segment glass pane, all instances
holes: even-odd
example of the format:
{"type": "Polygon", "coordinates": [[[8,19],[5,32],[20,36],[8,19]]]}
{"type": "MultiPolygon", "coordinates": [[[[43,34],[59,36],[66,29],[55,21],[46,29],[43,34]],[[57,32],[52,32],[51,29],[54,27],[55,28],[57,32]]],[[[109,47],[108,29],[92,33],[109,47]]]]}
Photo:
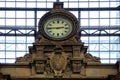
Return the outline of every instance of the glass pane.
{"type": "Polygon", "coordinates": [[[33,43],[35,38],[33,37],[27,37],[27,43],[33,43]]]}
{"type": "Polygon", "coordinates": [[[112,60],[111,58],[110,62],[111,64],[115,64],[117,61],[117,59],[112,60]]]}
{"type": "Polygon", "coordinates": [[[99,18],[99,12],[97,11],[91,11],[89,12],[90,18],[99,18]]]}
{"type": "Polygon", "coordinates": [[[120,37],[116,36],[111,36],[110,39],[110,43],[120,43],[120,37]]]}
{"type": "Polygon", "coordinates": [[[26,49],[26,44],[16,44],[16,50],[25,51],[26,49]]]}
{"type": "Polygon", "coordinates": [[[45,11],[37,11],[37,17],[40,18],[47,12],[45,11]]]}
{"type": "Polygon", "coordinates": [[[34,18],[34,11],[27,11],[27,18],[34,18]]]}
{"type": "Polygon", "coordinates": [[[100,37],[100,43],[109,43],[109,39],[111,38],[105,36],[101,36],[103,37],[100,37]]]}
{"type": "Polygon", "coordinates": [[[109,19],[100,19],[100,25],[103,26],[109,26],[109,19]]]}
{"type": "Polygon", "coordinates": [[[100,58],[108,58],[109,59],[110,54],[108,53],[110,52],[100,52],[100,58]]]}
{"type": "Polygon", "coordinates": [[[36,3],[34,2],[27,2],[27,8],[32,8],[36,7],[36,3]]]}
{"type": "Polygon", "coordinates": [[[5,19],[0,19],[0,25],[3,25],[1,26],[5,25],[5,19]]]}
{"type": "Polygon", "coordinates": [[[109,2],[100,2],[100,7],[109,7],[109,2]]]}
{"type": "Polygon", "coordinates": [[[0,59],[0,63],[5,63],[5,59],[0,59]]]}
{"type": "Polygon", "coordinates": [[[24,26],[26,22],[26,20],[24,19],[16,19],[16,25],[19,26],[24,26]]]}
{"type": "Polygon", "coordinates": [[[120,44],[110,44],[110,50],[115,50],[113,51],[117,50],[120,50],[120,44]]]}
{"type": "Polygon", "coordinates": [[[9,18],[15,18],[15,11],[6,11],[6,17],[9,18]]]}
{"type": "MultiPolygon", "coordinates": [[[[81,11],[81,16],[80,14],[81,18],[88,18],[88,11],[81,11]]],[[[92,14],[92,13],[91,12],[91,14],[92,14]]]]}
{"type": "Polygon", "coordinates": [[[5,11],[0,11],[0,18],[4,18],[5,16],[5,11]]]}
{"type": "Polygon", "coordinates": [[[79,2],[79,7],[82,8],[88,8],[88,2],[81,2],[80,4],[79,2]]]}
{"type": "Polygon", "coordinates": [[[107,44],[104,44],[102,43],[98,46],[100,46],[100,51],[109,51],[109,46],[111,45],[107,44]]]}
{"type": "Polygon", "coordinates": [[[99,49],[99,44],[89,44],[88,48],[90,48],[87,50],[92,51],[98,51],[99,49]]]}
{"type": "Polygon", "coordinates": [[[97,2],[90,2],[89,7],[95,7],[93,8],[98,7],[99,7],[99,3],[97,2]]]}
{"type": "Polygon", "coordinates": [[[15,25],[15,19],[6,19],[6,25],[12,26],[10,25],[15,25]]]}
{"type": "Polygon", "coordinates": [[[69,7],[73,8],[77,8],[78,7],[78,3],[69,3],[69,7]],[[74,6],[73,7],[73,5],[74,5],[74,6]]]}
{"type": "Polygon", "coordinates": [[[24,11],[16,11],[16,18],[25,18],[26,16],[26,12],[24,11]]]}
{"type": "Polygon", "coordinates": [[[15,52],[6,52],[6,58],[15,58],[15,52]]]}
{"type": "Polygon", "coordinates": [[[27,25],[30,26],[34,26],[35,22],[34,24],[34,19],[27,19],[27,25]]]}
{"type": "Polygon", "coordinates": [[[15,59],[6,59],[6,63],[14,63],[15,61],[15,59]]]}
{"type": "Polygon", "coordinates": [[[17,44],[6,44],[6,50],[15,50],[15,45],[17,44]]]}
{"type": "Polygon", "coordinates": [[[22,6],[22,8],[25,7],[26,7],[26,3],[24,2],[16,2],[16,7],[17,7],[21,8],[22,6]]]}
{"type": "Polygon", "coordinates": [[[22,36],[18,37],[16,37],[17,44],[18,43],[26,43],[26,37],[22,36]]]}
{"type": "MultiPolygon", "coordinates": [[[[118,25],[117,21],[118,23],[119,19],[110,19],[110,25],[113,26],[117,26],[118,25]]],[[[120,26],[120,23],[119,24],[120,26]]]]}
{"type": "Polygon", "coordinates": [[[5,7],[5,2],[0,2],[0,7],[5,7]]]}
{"type": "Polygon", "coordinates": [[[78,11],[69,11],[76,16],[77,19],[78,17],[78,11]]]}
{"type": "Polygon", "coordinates": [[[103,18],[109,18],[109,11],[100,11],[100,17],[103,18]]]}
{"type": "Polygon", "coordinates": [[[110,11],[110,17],[113,18],[119,17],[119,14],[118,16],[119,12],[117,11],[110,11]]]}
{"type": "Polygon", "coordinates": [[[88,37],[81,37],[82,42],[88,43],[88,37]]]}
{"type": "Polygon", "coordinates": [[[112,52],[111,50],[110,54],[110,58],[120,58],[119,52],[112,52]]]}
{"type": "MultiPolygon", "coordinates": [[[[5,44],[0,44],[0,50],[5,50],[5,44]]],[[[1,53],[0,52],[0,54],[1,54],[1,53]]]]}
{"type": "Polygon", "coordinates": [[[117,2],[111,1],[110,3],[110,7],[117,7],[117,2]]]}
{"type": "Polygon", "coordinates": [[[22,57],[27,53],[24,52],[16,52],[16,57],[22,57]]]}
{"type": "Polygon", "coordinates": [[[6,43],[15,43],[15,37],[8,37],[7,35],[6,39],[6,43]]]}
{"type": "Polygon", "coordinates": [[[88,19],[82,19],[80,24],[82,25],[80,26],[88,26],[88,19]]]}
{"type": "Polygon", "coordinates": [[[93,56],[100,57],[99,54],[99,52],[94,52],[90,51],[89,53],[93,55],[93,56]]]}
{"type": "Polygon", "coordinates": [[[30,46],[34,46],[31,44],[27,44],[27,49],[26,49],[28,53],[29,49],[28,47],[30,46]]]}
{"type": "Polygon", "coordinates": [[[6,2],[6,7],[15,7],[15,2],[6,2]]]}
{"type": "Polygon", "coordinates": [[[109,58],[108,60],[103,60],[102,58],[101,63],[104,64],[109,64],[110,60],[109,62],[109,58]]]}
{"type": "Polygon", "coordinates": [[[0,58],[5,58],[5,52],[4,51],[0,51],[0,58]]]}
{"type": "Polygon", "coordinates": [[[97,37],[89,37],[89,43],[99,43],[99,37],[95,36],[97,37]]]}
{"type": "Polygon", "coordinates": [[[90,20],[90,24],[88,25],[93,26],[98,26],[99,24],[99,20],[97,19],[90,19],[89,22],[90,20]]]}
{"type": "MultiPolygon", "coordinates": [[[[5,43],[5,37],[4,36],[0,36],[0,43],[5,43]]],[[[1,29],[0,31],[1,33],[1,29]]]]}
{"type": "Polygon", "coordinates": [[[47,3],[47,7],[49,8],[53,8],[53,3],[47,3]]]}

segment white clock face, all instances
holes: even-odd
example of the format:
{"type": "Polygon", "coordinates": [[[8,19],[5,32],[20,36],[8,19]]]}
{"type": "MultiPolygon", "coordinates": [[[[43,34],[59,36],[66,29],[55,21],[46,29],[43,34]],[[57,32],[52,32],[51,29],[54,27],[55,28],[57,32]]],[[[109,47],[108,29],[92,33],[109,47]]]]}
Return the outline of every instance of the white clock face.
{"type": "Polygon", "coordinates": [[[44,30],[46,34],[50,37],[58,39],[63,38],[69,35],[70,35],[70,34],[72,31],[72,22],[68,19],[60,16],[56,16],[51,18],[50,18],[47,20],[46,21],[44,26],[44,30]]]}

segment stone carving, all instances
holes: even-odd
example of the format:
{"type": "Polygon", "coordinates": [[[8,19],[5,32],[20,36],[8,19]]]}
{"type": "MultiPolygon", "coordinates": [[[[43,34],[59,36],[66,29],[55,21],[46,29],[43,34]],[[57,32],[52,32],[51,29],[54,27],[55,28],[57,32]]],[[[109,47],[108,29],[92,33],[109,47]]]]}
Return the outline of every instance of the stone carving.
{"type": "Polygon", "coordinates": [[[0,74],[0,80],[11,80],[10,75],[3,75],[1,72],[0,74]]]}
{"type": "Polygon", "coordinates": [[[43,74],[45,71],[45,66],[46,60],[42,59],[40,60],[36,60],[35,63],[35,67],[36,73],[41,74],[43,74]]]}
{"type": "Polygon", "coordinates": [[[120,71],[119,73],[115,75],[111,75],[109,76],[109,80],[120,80],[120,71]]]}
{"type": "Polygon", "coordinates": [[[84,59],[87,64],[100,64],[101,62],[100,63],[100,58],[98,57],[93,56],[89,53],[87,53],[83,56],[86,57],[84,59]]]}
{"type": "Polygon", "coordinates": [[[116,63],[118,67],[118,72],[120,72],[120,61],[119,59],[117,63],[116,63]]]}
{"type": "Polygon", "coordinates": [[[78,59],[77,61],[77,59],[73,59],[72,61],[71,59],[72,68],[72,72],[75,73],[80,73],[80,70],[82,66],[82,62],[84,61],[78,59]]]}
{"type": "Polygon", "coordinates": [[[26,54],[22,57],[20,57],[16,58],[16,62],[14,63],[19,64],[29,64],[30,63],[32,59],[32,55],[30,54],[26,54]]]}
{"type": "Polygon", "coordinates": [[[50,66],[52,70],[53,70],[55,74],[54,75],[58,77],[63,75],[62,74],[62,73],[65,69],[67,64],[67,60],[66,56],[63,55],[65,54],[59,53],[53,53],[52,57],[51,55],[50,58],[50,66]]]}

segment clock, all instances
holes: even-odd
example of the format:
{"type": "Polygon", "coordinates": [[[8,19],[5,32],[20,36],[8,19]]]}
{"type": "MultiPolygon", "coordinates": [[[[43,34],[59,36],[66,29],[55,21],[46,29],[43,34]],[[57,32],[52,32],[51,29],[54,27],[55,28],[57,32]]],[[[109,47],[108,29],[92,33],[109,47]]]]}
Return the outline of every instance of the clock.
{"type": "Polygon", "coordinates": [[[38,32],[39,38],[46,39],[54,41],[61,41],[68,40],[76,36],[77,34],[78,27],[79,25],[76,17],[71,13],[63,9],[55,9],[51,10],[52,11],[46,13],[46,14],[42,16],[39,22],[38,27],[38,32]]]}
{"type": "Polygon", "coordinates": [[[72,31],[73,27],[72,21],[67,18],[68,17],[61,16],[57,15],[59,16],[54,16],[49,18],[45,21],[44,26],[43,26],[45,34],[49,37],[52,38],[59,40],[58,39],[66,38],[65,37],[69,36],[72,31]]]}

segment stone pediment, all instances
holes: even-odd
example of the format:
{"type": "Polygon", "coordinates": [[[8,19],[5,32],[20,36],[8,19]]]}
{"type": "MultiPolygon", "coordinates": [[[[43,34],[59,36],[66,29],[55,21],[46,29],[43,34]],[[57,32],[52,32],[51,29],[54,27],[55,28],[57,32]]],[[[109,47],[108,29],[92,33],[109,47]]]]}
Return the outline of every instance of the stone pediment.
{"type": "Polygon", "coordinates": [[[47,40],[41,41],[42,40],[38,40],[32,44],[34,45],[32,46],[30,46],[29,49],[29,53],[22,57],[17,58],[16,60],[16,64],[32,64],[35,70],[35,73],[38,74],[50,75],[50,77],[66,77],[74,75],[74,73],[76,74],[83,75],[81,76],[86,75],[85,73],[85,69],[84,69],[86,65],[93,64],[100,64],[100,58],[93,56],[89,53],[87,53],[87,46],[84,46],[84,43],[79,40],[76,39],[69,41],[56,42],[47,40]],[[58,43],[60,44],[55,44],[58,43]]]}
{"type": "MultiPolygon", "coordinates": [[[[93,56],[89,53],[87,53],[87,46],[84,45],[84,44],[79,38],[77,31],[79,27],[79,22],[78,22],[76,17],[71,13],[63,9],[63,3],[61,2],[55,2],[54,5],[53,9],[47,13],[40,19],[38,27],[39,31],[38,32],[38,38],[33,44],[33,46],[30,46],[29,49],[29,53],[22,57],[17,58],[16,60],[16,64],[31,64],[35,74],[50,75],[49,77],[69,77],[74,75],[85,76],[85,66],[91,64],[100,64],[100,59],[94,56],[93,56]],[[68,31],[71,30],[71,32],[68,31]],[[62,20],[64,21],[61,21],[62,20]]],[[[47,75],[46,77],[48,77],[47,75]]]]}
{"type": "MultiPolygon", "coordinates": [[[[91,64],[100,64],[101,62],[100,63],[100,58],[95,56],[93,56],[89,53],[86,52],[87,48],[87,46],[80,47],[84,50],[81,50],[81,53],[78,54],[80,55],[79,58],[80,59],[84,61],[84,63],[91,64]]],[[[27,64],[31,63],[33,59],[32,58],[32,54],[30,53],[25,54],[23,57],[20,57],[16,58],[16,64],[27,64]]],[[[65,50],[63,51],[71,51],[71,47],[70,49],[68,48],[64,48],[65,50]]],[[[28,51],[34,51],[32,50],[33,48],[32,46],[28,48],[31,50],[28,51]],[[31,49],[31,48],[32,48],[32,49],[31,49]]],[[[46,49],[44,50],[47,51],[52,51],[54,50],[46,49]]],[[[69,44],[65,43],[68,45],[66,46],[71,45],[73,44],[69,44]]],[[[37,45],[41,45],[42,44],[38,44],[34,43],[37,45]]],[[[52,44],[52,46],[55,46],[55,44],[52,44]]],[[[35,52],[37,52],[36,50],[35,52]]],[[[39,42],[38,41],[38,43],[39,43],[39,42]]],[[[46,46],[46,43],[45,44],[46,46]]],[[[77,45],[78,45],[78,44],[77,43],[77,45]]],[[[64,46],[64,45],[63,44],[63,46],[64,46]]],[[[39,52],[39,51],[38,50],[38,52],[39,52]]]]}

